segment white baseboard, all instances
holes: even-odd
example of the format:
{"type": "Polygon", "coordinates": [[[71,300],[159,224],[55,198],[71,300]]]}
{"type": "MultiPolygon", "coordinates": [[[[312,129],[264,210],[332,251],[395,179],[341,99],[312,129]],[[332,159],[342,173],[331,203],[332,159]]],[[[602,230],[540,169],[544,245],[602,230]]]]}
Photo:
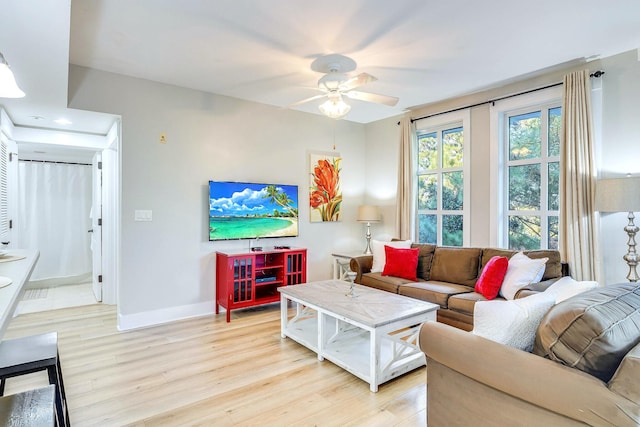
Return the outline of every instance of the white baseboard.
{"type": "MultiPolygon", "coordinates": [[[[118,321],[117,330],[123,331],[153,326],[175,321],[196,317],[211,315],[215,314],[215,301],[209,301],[200,303],[149,311],[126,315],[118,313],[118,321]]],[[[225,310],[221,306],[221,311],[225,310]]]]}
{"type": "Polygon", "coordinates": [[[48,278],[32,280],[28,281],[25,286],[25,289],[36,289],[51,288],[64,285],[75,284],[92,283],[92,275],[90,271],[89,273],[81,274],[73,276],[69,276],[52,278],[48,278]]]}

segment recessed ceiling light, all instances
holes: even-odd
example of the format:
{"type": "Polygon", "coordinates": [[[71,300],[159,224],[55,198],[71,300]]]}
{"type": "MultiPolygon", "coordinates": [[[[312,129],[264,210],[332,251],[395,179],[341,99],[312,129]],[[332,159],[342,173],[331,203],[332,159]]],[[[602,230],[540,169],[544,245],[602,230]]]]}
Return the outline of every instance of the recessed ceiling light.
{"type": "Polygon", "coordinates": [[[55,123],[63,125],[67,125],[72,124],[72,122],[66,119],[62,118],[60,119],[54,120],[55,123]]]}
{"type": "Polygon", "coordinates": [[[32,115],[34,116],[29,116],[31,119],[36,120],[44,120],[45,118],[45,117],[37,115],[32,115]]]}

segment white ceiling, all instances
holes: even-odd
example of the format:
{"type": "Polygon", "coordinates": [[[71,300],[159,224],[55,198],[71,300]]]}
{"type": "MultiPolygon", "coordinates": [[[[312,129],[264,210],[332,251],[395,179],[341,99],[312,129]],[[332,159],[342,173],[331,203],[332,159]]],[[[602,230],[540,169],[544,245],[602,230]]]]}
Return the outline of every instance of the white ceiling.
{"type": "MultiPolygon", "coordinates": [[[[428,0],[327,0],[314,2],[290,0],[225,0],[207,1],[185,0],[73,0],[70,12],[69,0],[1,0],[3,13],[0,18],[0,47],[28,97],[17,100],[0,100],[18,125],[65,129],[105,134],[114,117],[67,109],[67,76],[70,63],[282,107],[316,94],[316,82],[322,75],[311,71],[310,63],[320,55],[332,53],[346,54],[359,64],[355,73],[366,72],[379,78],[360,90],[400,97],[396,108],[348,99],[353,108],[345,120],[364,123],[395,116],[412,107],[487,88],[562,63],[596,57],[604,57],[640,47],[640,0],[538,0],[534,2],[517,2],[510,0],[428,0]],[[62,116],[72,119],[73,125],[60,126],[51,121],[62,116]]],[[[295,107],[302,111],[318,114],[319,101],[295,107]]]]}

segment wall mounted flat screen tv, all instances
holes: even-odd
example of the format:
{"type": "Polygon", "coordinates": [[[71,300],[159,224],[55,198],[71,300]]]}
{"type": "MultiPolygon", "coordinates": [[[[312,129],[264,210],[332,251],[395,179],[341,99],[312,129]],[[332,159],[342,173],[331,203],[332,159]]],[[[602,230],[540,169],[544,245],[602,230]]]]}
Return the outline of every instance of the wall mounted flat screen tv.
{"type": "Polygon", "coordinates": [[[209,181],[209,240],[251,239],[279,237],[293,237],[298,236],[298,185],[266,184],[238,182],[209,181]]]}

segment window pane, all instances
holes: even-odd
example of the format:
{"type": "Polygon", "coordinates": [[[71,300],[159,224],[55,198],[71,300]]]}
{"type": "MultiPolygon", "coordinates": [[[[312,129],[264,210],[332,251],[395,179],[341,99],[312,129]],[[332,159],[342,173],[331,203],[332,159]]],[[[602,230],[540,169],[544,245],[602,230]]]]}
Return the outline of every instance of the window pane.
{"type": "Polygon", "coordinates": [[[463,127],[446,130],[442,132],[443,156],[443,168],[455,167],[459,167],[463,166],[463,127]]]}
{"type": "Polygon", "coordinates": [[[556,216],[550,216],[548,219],[548,249],[556,250],[559,248],[558,241],[558,230],[559,218],[556,216]]]}
{"type": "Polygon", "coordinates": [[[553,162],[548,164],[548,210],[555,211],[559,210],[559,162],[553,162]]]}
{"type": "Polygon", "coordinates": [[[540,216],[509,216],[509,249],[516,250],[526,250],[541,249],[541,236],[540,232],[541,228],[540,216]]]}
{"type": "Polygon", "coordinates": [[[437,168],[437,134],[435,132],[428,134],[418,135],[419,152],[418,157],[418,170],[429,170],[437,168]]]}
{"type": "Polygon", "coordinates": [[[437,215],[427,215],[421,214],[418,215],[419,227],[419,242],[424,243],[437,244],[437,215]]]}
{"type": "Polygon", "coordinates": [[[442,207],[445,210],[463,210],[463,187],[464,183],[462,170],[456,172],[450,172],[442,174],[443,179],[442,207]]]}
{"type": "Polygon", "coordinates": [[[515,160],[537,158],[541,157],[541,111],[521,115],[509,117],[509,160],[515,160]]]}
{"type": "Polygon", "coordinates": [[[463,240],[463,219],[462,215],[443,215],[442,219],[443,221],[442,240],[442,244],[448,246],[462,246],[463,240]]]}
{"type": "Polygon", "coordinates": [[[549,125],[548,134],[548,156],[560,156],[560,140],[561,118],[561,107],[557,107],[549,110],[549,114],[548,121],[549,125]]]}
{"type": "Polygon", "coordinates": [[[427,175],[418,176],[418,209],[422,210],[426,209],[429,210],[433,210],[437,209],[437,174],[431,174],[427,175]]]}
{"type": "Polygon", "coordinates": [[[540,164],[534,164],[530,165],[514,166],[509,167],[509,210],[540,210],[540,190],[541,186],[540,169],[540,164]]]}

